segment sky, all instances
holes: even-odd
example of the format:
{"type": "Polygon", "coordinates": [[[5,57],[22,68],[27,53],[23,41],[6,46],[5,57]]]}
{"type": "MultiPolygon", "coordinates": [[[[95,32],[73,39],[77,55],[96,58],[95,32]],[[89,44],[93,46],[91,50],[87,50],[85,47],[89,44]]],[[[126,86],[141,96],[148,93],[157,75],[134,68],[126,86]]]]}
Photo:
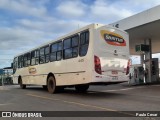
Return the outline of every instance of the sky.
{"type": "Polygon", "coordinates": [[[93,23],[109,24],[125,18],[146,10],[155,6],[160,5],[160,0],[0,0],[0,68],[9,67],[12,61],[14,56],[18,54],[26,51],[47,42],[55,39],[56,38],[66,34],[86,25],[93,23]]]}

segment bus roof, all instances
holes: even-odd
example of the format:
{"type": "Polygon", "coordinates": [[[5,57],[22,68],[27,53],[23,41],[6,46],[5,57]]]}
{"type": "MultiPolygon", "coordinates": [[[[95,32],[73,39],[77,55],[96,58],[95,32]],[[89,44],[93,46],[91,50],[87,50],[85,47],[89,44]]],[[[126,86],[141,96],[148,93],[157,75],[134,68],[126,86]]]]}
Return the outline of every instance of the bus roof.
{"type": "MultiPolygon", "coordinates": [[[[15,56],[14,57],[14,58],[24,54],[35,50],[43,47],[53,43],[59,40],[62,40],[67,37],[77,33],[83,31],[87,29],[95,29],[106,25],[102,24],[94,23],[89,25],[88,25],[78,29],[67,34],[57,38],[48,42],[36,47],[37,48],[34,48],[19,54],[15,56]]],[[[113,26],[107,25],[111,27],[113,26]]],[[[115,28],[114,26],[113,28],[115,28]]]]}

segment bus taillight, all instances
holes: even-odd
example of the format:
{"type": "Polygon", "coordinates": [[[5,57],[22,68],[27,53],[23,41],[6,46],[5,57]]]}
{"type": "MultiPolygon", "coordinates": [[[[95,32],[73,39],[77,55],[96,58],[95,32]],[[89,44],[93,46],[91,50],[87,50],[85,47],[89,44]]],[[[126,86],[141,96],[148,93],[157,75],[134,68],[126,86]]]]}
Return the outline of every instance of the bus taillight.
{"type": "Polygon", "coordinates": [[[102,74],[101,67],[101,63],[99,57],[95,56],[94,57],[95,69],[95,70],[98,74],[102,74]]]}

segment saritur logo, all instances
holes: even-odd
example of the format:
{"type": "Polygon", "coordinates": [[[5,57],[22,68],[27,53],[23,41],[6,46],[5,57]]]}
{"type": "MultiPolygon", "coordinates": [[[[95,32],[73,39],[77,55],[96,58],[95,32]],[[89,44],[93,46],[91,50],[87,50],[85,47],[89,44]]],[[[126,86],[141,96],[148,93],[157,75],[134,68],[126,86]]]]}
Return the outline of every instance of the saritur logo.
{"type": "Polygon", "coordinates": [[[29,70],[29,74],[35,74],[37,72],[36,69],[37,68],[29,67],[28,70],[29,70]]]}
{"type": "Polygon", "coordinates": [[[126,42],[123,38],[123,37],[118,34],[105,30],[101,30],[101,36],[108,44],[116,46],[126,46],[126,42]]]}

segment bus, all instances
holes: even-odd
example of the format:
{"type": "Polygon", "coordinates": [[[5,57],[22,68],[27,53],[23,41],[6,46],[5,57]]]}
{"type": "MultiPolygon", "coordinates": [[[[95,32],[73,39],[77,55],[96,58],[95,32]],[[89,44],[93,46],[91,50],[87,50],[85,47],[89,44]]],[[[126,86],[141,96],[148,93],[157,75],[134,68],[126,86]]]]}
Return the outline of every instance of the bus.
{"type": "Polygon", "coordinates": [[[97,85],[112,84],[124,82],[128,81],[128,75],[126,74],[128,71],[129,49],[129,36],[126,32],[114,27],[108,25],[98,24],[91,24],[89,25],[78,29],[68,34],[51,41],[33,49],[18,55],[14,57],[13,64],[13,72],[14,70],[13,79],[14,83],[19,84],[22,89],[25,89],[27,85],[40,85],[47,89],[49,93],[55,93],[59,90],[63,90],[66,87],[75,87],[76,91],[83,92],[87,91],[90,85],[97,85]]]}

